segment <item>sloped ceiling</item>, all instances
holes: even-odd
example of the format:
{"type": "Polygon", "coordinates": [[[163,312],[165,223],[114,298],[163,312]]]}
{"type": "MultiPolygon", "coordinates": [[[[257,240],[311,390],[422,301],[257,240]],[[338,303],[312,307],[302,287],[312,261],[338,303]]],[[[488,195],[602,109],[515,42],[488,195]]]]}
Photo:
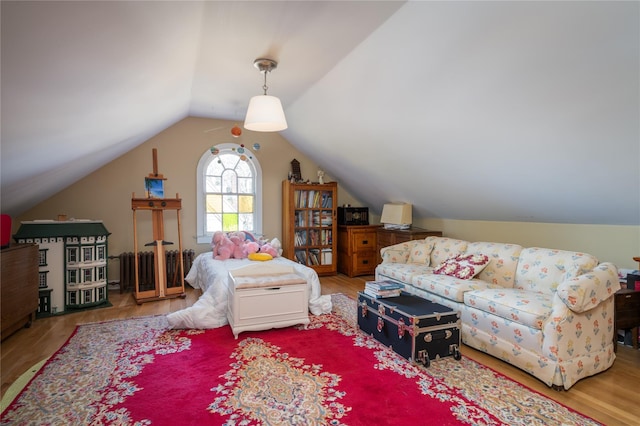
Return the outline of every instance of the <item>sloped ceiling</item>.
{"type": "Polygon", "coordinates": [[[242,121],[249,97],[260,93],[261,77],[251,65],[255,58],[265,56],[279,60],[279,68],[269,75],[269,93],[281,97],[290,127],[282,135],[317,162],[366,205],[379,206],[388,201],[406,201],[414,204],[414,216],[480,220],[639,225],[640,219],[640,6],[639,2],[329,2],[321,1],[283,2],[2,2],[2,53],[1,211],[17,215],[189,115],[242,121]]]}

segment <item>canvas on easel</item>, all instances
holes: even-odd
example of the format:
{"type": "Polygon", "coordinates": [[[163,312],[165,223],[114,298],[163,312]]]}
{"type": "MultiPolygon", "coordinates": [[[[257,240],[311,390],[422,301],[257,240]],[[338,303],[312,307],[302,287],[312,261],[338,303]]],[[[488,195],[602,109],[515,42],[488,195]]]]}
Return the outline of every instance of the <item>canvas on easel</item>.
{"type": "Polygon", "coordinates": [[[164,179],[160,179],[145,177],[145,190],[147,198],[164,198],[164,179]]]}

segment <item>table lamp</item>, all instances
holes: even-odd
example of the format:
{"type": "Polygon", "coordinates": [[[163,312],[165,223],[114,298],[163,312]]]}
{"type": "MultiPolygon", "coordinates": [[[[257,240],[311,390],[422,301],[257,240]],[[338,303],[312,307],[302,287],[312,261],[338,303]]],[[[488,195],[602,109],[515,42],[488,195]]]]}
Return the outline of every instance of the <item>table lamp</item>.
{"type": "Polygon", "coordinates": [[[412,205],[407,203],[388,203],[384,204],[380,221],[384,224],[384,229],[410,229],[412,222],[412,205]]]}

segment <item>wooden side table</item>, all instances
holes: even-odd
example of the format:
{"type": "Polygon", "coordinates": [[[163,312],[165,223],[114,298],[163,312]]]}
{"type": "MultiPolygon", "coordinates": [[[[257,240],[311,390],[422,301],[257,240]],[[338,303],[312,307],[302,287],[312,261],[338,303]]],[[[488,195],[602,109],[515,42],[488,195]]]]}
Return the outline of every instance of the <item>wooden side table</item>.
{"type": "Polygon", "coordinates": [[[380,225],[338,225],[338,271],[350,277],[362,275],[374,275],[377,264],[376,259],[377,236],[376,232],[380,225]]]}
{"type": "Polygon", "coordinates": [[[617,349],[617,330],[622,329],[632,329],[632,344],[634,349],[638,349],[638,328],[640,325],[640,291],[636,291],[629,289],[622,289],[615,293],[615,319],[614,348],[617,349]]]}
{"type": "Polygon", "coordinates": [[[437,231],[432,231],[425,229],[414,227],[405,230],[395,229],[386,229],[380,226],[377,230],[377,261],[378,265],[382,260],[380,252],[381,248],[412,240],[424,239],[430,236],[436,236],[441,237],[443,232],[437,231]]]}

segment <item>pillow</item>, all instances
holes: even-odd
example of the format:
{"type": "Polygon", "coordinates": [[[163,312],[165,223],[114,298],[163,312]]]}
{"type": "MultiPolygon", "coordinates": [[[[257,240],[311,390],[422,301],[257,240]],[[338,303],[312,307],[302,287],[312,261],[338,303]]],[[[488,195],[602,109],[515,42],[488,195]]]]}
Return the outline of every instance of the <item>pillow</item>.
{"type": "Polygon", "coordinates": [[[467,255],[460,255],[446,260],[436,267],[433,272],[435,274],[449,275],[464,280],[470,279],[477,275],[486,267],[490,260],[488,256],[483,254],[471,254],[467,255]]]}
{"type": "Polygon", "coordinates": [[[433,243],[426,243],[422,241],[418,241],[420,242],[415,242],[413,246],[410,251],[409,257],[407,263],[412,263],[423,264],[429,267],[430,263],[430,255],[434,245],[433,243]]]}
{"type": "Polygon", "coordinates": [[[381,249],[382,263],[401,263],[406,264],[409,257],[409,251],[405,250],[386,247],[381,249]]]}
{"type": "Polygon", "coordinates": [[[265,261],[272,260],[273,258],[272,254],[266,253],[251,253],[249,254],[248,255],[248,259],[254,261],[265,261]]]}

